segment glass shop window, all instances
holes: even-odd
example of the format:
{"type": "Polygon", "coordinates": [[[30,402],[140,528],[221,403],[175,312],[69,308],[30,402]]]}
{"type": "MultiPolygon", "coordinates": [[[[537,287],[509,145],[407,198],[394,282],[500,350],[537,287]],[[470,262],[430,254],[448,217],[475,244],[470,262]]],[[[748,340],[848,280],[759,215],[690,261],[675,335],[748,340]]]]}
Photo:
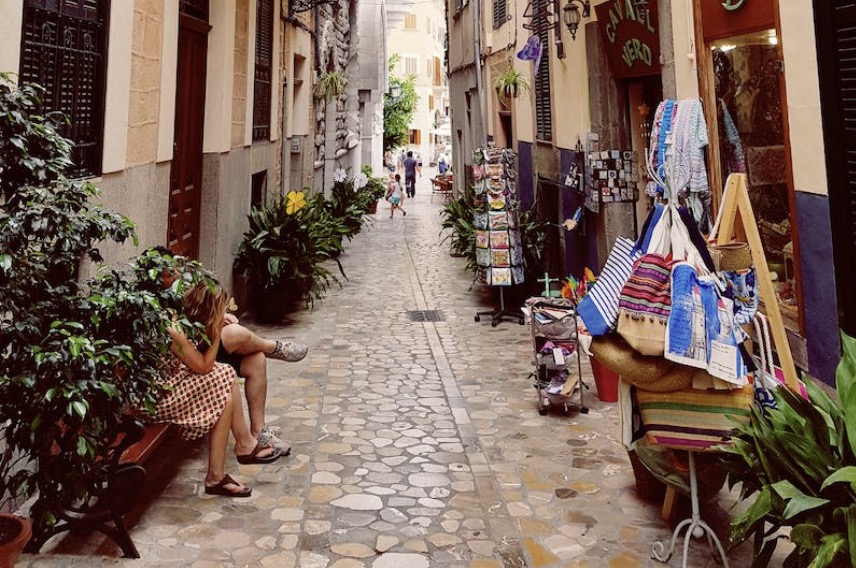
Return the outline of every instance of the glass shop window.
{"type": "Polygon", "coordinates": [[[774,29],[716,40],[710,44],[714,70],[720,164],[723,183],[731,172],[746,173],[751,201],[761,235],[768,264],[776,279],[775,284],[786,325],[798,331],[799,323],[793,254],[790,201],[787,176],[788,169],[781,84],[781,57],[774,29]]]}

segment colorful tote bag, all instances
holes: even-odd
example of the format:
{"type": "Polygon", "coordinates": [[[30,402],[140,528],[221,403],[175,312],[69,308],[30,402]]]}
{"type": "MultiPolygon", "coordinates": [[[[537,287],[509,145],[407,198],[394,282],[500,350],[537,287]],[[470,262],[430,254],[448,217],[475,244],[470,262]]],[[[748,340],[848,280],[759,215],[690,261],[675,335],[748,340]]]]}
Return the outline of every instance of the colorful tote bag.
{"type": "Polygon", "coordinates": [[[657,356],[664,354],[666,328],[671,308],[671,276],[672,262],[662,255],[655,253],[648,253],[639,258],[634,264],[627,281],[621,291],[619,302],[619,310],[617,331],[631,346],[643,355],[657,356]]]}
{"type": "Polygon", "coordinates": [[[632,251],[635,243],[626,237],[618,237],[596,282],[579,304],[578,311],[580,317],[591,335],[600,336],[607,334],[615,328],[618,317],[620,293],[630,274],[634,262],[642,253],[632,251]]]}

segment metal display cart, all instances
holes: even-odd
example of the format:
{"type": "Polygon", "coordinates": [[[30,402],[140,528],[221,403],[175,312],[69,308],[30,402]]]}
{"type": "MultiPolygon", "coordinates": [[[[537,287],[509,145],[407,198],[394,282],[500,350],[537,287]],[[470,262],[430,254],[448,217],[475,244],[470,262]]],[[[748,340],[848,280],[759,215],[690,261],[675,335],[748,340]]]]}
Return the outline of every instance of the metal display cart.
{"type": "Polygon", "coordinates": [[[576,306],[571,300],[559,298],[535,297],[527,300],[525,304],[529,322],[533,349],[533,362],[535,369],[530,375],[538,395],[538,410],[540,415],[545,415],[551,407],[561,407],[566,414],[572,406],[578,408],[580,413],[587,414],[588,408],[584,402],[584,391],[590,387],[582,380],[582,370],[579,349],[576,306]]]}

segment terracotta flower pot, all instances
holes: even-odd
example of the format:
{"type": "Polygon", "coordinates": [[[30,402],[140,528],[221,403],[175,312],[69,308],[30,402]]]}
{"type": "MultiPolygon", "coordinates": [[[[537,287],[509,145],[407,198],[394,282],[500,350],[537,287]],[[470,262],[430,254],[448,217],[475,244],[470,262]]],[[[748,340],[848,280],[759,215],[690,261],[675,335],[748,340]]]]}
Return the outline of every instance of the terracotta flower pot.
{"type": "Polygon", "coordinates": [[[32,528],[30,522],[16,515],[0,513],[0,568],[13,568],[17,560],[23,549],[32,536],[32,528]]]}

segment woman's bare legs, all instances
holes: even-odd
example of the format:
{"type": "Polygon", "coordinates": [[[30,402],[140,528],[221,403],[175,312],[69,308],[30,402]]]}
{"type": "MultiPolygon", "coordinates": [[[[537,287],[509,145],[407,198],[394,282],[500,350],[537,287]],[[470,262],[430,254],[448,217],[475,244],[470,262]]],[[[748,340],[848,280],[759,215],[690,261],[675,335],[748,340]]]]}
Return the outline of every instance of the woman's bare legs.
{"type": "MultiPolygon", "coordinates": [[[[248,455],[255,449],[256,439],[251,434],[244,418],[237,381],[233,381],[231,391],[226,400],[226,404],[222,413],[210,432],[208,469],[205,480],[205,485],[210,487],[219,483],[225,476],[225,460],[229,431],[231,430],[236,440],[234,452],[238,455],[248,455]]],[[[244,491],[244,486],[228,484],[229,490],[236,493],[244,491]]],[[[259,458],[269,455],[273,452],[273,448],[267,448],[258,452],[259,458]]]]}
{"type": "Polygon", "coordinates": [[[248,355],[254,353],[260,352],[264,354],[270,354],[274,349],[276,345],[275,341],[262,338],[247,328],[237,323],[233,323],[223,327],[221,334],[221,340],[224,348],[230,353],[237,353],[241,355],[248,355]]]}
{"type": "Polygon", "coordinates": [[[266,371],[267,365],[265,355],[259,351],[242,357],[240,373],[245,379],[245,394],[247,401],[251,434],[254,438],[258,437],[265,424],[265,412],[267,385],[267,378],[266,371]]]}

